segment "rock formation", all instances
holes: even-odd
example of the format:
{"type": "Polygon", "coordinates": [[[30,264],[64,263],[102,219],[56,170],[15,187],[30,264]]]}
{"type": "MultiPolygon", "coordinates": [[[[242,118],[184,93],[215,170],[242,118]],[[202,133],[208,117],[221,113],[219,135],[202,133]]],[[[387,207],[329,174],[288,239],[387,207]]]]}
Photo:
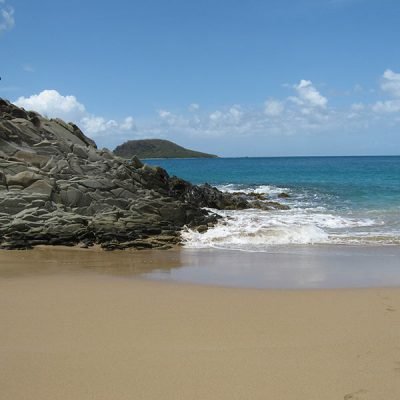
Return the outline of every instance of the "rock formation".
{"type": "Polygon", "coordinates": [[[107,149],[98,150],[94,142],[83,134],[76,125],[57,119],[47,119],[37,113],[19,108],[7,101],[0,99],[0,248],[29,248],[38,244],[55,245],[76,245],[88,246],[99,244],[106,249],[138,248],[165,248],[179,242],[179,233],[183,226],[199,227],[203,230],[216,222],[218,216],[203,209],[207,207],[219,209],[241,209],[253,206],[267,207],[253,203],[244,197],[222,193],[209,185],[195,186],[176,177],[171,177],[162,168],[145,165],[135,157],[128,161],[114,155],[107,149]]]}

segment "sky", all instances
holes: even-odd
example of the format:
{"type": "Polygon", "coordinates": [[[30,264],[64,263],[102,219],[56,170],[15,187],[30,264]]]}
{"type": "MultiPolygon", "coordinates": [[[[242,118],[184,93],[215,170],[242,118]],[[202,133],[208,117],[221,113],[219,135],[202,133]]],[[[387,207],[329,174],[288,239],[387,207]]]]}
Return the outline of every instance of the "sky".
{"type": "Polygon", "coordinates": [[[0,96],[24,108],[37,111],[49,117],[58,117],[74,122],[101,147],[113,148],[128,139],[161,138],[172,140],[183,146],[228,157],[257,156],[346,155],[400,155],[400,2],[396,0],[144,0],[84,0],[0,0],[0,96]]]}

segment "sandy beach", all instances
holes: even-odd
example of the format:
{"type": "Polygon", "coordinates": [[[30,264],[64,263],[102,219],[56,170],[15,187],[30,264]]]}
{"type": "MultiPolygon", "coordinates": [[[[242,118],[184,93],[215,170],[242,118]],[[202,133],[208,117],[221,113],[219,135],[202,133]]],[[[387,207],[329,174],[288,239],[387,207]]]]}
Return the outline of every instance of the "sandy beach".
{"type": "MultiPolygon", "coordinates": [[[[79,268],[44,272],[41,265],[36,265],[36,273],[25,273],[30,268],[35,269],[36,252],[25,252],[25,261],[21,261],[18,252],[0,252],[0,383],[2,399],[260,399],[317,400],[352,399],[357,400],[400,399],[400,288],[386,288],[325,290],[264,290],[216,287],[128,278],[122,275],[92,273],[79,268]],[[7,264],[20,268],[20,273],[10,274],[7,264]]],[[[165,256],[168,263],[174,263],[172,254],[156,252],[154,256],[159,261],[165,256]]],[[[71,251],[72,258],[84,254],[90,259],[91,252],[71,251]]]]}

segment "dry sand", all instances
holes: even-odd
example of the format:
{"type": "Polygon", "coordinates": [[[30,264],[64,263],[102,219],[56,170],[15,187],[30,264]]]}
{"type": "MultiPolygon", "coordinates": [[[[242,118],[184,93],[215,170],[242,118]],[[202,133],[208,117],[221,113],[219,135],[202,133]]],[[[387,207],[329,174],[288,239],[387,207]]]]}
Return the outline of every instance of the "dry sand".
{"type": "MultiPolygon", "coordinates": [[[[149,281],[69,269],[58,273],[10,273],[10,265],[25,271],[22,264],[29,264],[35,271],[36,253],[26,251],[24,261],[15,262],[19,253],[1,252],[0,260],[0,400],[48,400],[197,399],[367,400],[400,400],[400,289],[315,290],[309,291],[289,291],[222,288],[149,281]]],[[[173,264],[173,256],[157,256],[164,257],[173,264]]]]}

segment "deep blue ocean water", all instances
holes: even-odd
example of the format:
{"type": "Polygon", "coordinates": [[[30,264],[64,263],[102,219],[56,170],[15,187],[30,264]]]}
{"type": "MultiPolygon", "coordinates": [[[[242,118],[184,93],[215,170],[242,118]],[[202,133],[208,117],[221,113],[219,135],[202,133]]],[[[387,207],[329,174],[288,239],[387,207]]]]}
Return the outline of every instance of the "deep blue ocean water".
{"type": "Polygon", "coordinates": [[[268,200],[276,200],[279,193],[284,192],[290,195],[289,199],[279,200],[290,206],[290,211],[280,211],[264,212],[256,210],[229,212],[221,212],[226,218],[215,228],[202,235],[190,231],[186,233],[187,246],[192,247],[215,247],[248,250],[267,250],[274,246],[296,244],[350,244],[354,245],[383,244],[400,245],[400,156],[377,156],[375,157],[303,157],[257,158],[184,159],[168,159],[146,160],[149,164],[158,165],[166,169],[170,175],[176,175],[196,184],[209,183],[225,191],[253,191],[263,194],[268,200]]]}

